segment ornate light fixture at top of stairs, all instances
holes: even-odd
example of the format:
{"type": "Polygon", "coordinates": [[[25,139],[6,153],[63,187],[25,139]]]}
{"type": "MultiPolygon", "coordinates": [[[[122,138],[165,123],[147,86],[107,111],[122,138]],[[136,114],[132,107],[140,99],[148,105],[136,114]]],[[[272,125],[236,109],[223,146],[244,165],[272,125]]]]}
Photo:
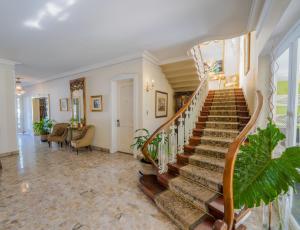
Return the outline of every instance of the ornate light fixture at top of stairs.
{"type": "Polygon", "coordinates": [[[16,80],[16,86],[15,91],[16,89],[16,95],[20,96],[24,94],[25,92],[21,84],[21,78],[17,77],[16,80]]]}

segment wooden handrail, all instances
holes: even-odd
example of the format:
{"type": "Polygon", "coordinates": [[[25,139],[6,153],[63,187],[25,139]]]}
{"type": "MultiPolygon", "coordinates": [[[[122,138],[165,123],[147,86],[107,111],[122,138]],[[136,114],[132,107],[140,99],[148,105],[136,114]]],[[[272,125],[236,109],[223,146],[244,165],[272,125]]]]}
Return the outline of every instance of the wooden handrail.
{"type": "Polygon", "coordinates": [[[224,219],[227,225],[229,230],[233,229],[234,215],[233,184],[233,180],[235,163],[238,152],[241,145],[244,141],[249,133],[254,127],[259,116],[263,105],[263,97],[261,92],[257,90],[257,106],[254,113],[249,121],[242,131],[236,138],[233,143],[229,147],[228,152],[226,156],[224,173],[223,176],[223,183],[224,205],[224,219]]]}
{"type": "Polygon", "coordinates": [[[158,169],[158,165],[157,164],[151,157],[148,151],[148,146],[154,139],[158,134],[159,132],[174,122],[175,122],[175,120],[182,116],[182,115],[188,108],[191,104],[193,100],[204,84],[207,79],[208,78],[203,78],[205,79],[201,79],[201,80],[198,87],[197,88],[190,97],[187,103],[179,110],[178,110],[176,114],[175,114],[167,121],[158,128],[155,131],[149,138],[145,143],[142,148],[142,152],[144,156],[147,159],[154,165],[156,169],[158,169]]]}

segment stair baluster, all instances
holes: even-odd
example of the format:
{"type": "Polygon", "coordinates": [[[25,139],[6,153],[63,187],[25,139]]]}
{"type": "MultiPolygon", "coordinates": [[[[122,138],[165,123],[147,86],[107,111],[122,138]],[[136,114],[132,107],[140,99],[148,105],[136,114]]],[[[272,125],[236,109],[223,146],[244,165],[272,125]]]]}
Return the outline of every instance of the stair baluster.
{"type": "Polygon", "coordinates": [[[183,126],[184,118],[183,119],[182,114],[178,120],[179,121],[178,132],[178,153],[180,153],[180,154],[184,152],[184,125],[183,126]]]}
{"type": "Polygon", "coordinates": [[[170,126],[169,143],[169,152],[170,150],[169,157],[169,162],[171,163],[175,163],[177,159],[176,156],[177,158],[177,138],[176,127],[174,123],[173,122],[172,126],[170,126]]]}

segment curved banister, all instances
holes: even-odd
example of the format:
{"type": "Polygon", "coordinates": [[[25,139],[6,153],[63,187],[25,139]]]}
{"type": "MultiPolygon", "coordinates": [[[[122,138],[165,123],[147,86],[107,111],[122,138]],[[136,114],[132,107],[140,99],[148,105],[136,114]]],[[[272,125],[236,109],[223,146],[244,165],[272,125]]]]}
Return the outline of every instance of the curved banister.
{"type": "Polygon", "coordinates": [[[259,116],[263,105],[263,97],[261,92],[257,90],[257,106],[254,113],[249,121],[242,131],[236,138],[233,143],[229,146],[228,152],[226,156],[224,173],[223,176],[223,183],[224,205],[224,219],[227,225],[228,225],[228,229],[232,229],[234,220],[234,215],[233,184],[234,168],[237,155],[240,147],[246,138],[249,133],[254,127],[259,116]]]}
{"type": "Polygon", "coordinates": [[[173,123],[179,118],[183,115],[183,114],[189,107],[192,104],[193,100],[195,97],[199,92],[204,84],[205,84],[206,78],[200,80],[200,84],[199,85],[192,95],[190,97],[187,103],[178,111],[167,121],[163,124],[157,129],[154,132],[145,143],[142,148],[142,152],[145,158],[146,157],[158,170],[158,166],[157,164],[151,157],[148,151],[148,147],[149,145],[155,138],[159,133],[160,132],[173,123]]]}

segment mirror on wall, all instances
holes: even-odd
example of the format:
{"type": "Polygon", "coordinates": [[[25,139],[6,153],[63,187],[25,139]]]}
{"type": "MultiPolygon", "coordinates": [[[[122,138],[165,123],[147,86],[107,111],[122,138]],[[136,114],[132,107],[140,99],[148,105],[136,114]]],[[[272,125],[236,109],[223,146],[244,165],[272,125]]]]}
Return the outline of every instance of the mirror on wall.
{"type": "Polygon", "coordinates": [[[37,96],[32,98],[32,114],[33,122],[38,122],[44,119],[50,119],[50,95],[46,95],[44,96],[37,96]]]}
{"type": "Polygon", "coordinates": [[[86,105],[85,86],[85,78],[78,78],[80,79],[71,80],[70,83],[71,98],[72,118],[72,123],[80,123],[84,125],[86,120],[86,105]]]}

